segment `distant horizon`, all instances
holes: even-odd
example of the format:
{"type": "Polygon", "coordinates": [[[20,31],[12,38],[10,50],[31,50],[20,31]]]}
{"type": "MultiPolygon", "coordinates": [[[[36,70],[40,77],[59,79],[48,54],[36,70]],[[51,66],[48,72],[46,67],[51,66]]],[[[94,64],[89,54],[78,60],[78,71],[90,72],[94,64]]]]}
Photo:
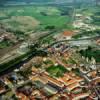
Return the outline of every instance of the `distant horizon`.
{"type": "MultiPolygon", "coordinates": [[[[0,4],[13,3],[22,2],[29,3],[34,2],[38,3],[47,2],[72,2],[75,0],[4,0],[0,0],[0,4]]],[[[76,0],[75,1],[80,2],[85,2],[96,1],[94,0],[76,0]]]]}

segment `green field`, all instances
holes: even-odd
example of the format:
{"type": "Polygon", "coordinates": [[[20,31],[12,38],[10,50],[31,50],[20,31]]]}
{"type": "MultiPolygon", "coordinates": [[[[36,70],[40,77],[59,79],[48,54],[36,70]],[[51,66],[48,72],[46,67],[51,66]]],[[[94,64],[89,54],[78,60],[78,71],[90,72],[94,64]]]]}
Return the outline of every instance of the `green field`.
{"type": "Polygon", "coordinates": [[[68,71],[62,66],[60,65],[56,66],[51,66],[46,69],[47,72],[52,76],[59,77],[63,76],[64,73],[68,71]]]}
{"type": "Polygon", "coordinates": [[[24,31],[22,30],[28,31],[32,31],[34,28],[35,26],[35,29],[45,29],[46,26],[53,26],[57,29],[65,29],[69,28],[67,29],[71,28],[71,23],[70,25],[71,20],[70,16],[66,15],[66,16],[61,15],[62,11],[57,7],[52,7],[44,6],[38,7],[40,6],[16,6],[14,7],[1,8],[0,11],[0,22],[4,24],[7,28],[11,28],[17,30],[19,30],[24,31]]]}

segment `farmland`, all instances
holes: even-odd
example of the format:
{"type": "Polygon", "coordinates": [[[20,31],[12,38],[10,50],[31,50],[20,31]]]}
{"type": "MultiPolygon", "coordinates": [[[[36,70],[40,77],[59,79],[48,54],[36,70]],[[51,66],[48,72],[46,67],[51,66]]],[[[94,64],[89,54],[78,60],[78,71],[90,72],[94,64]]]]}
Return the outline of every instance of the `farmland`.
{"type": "MultiPolygon", "coordinates": [[[[70,14],[72,10],[71,8],[66,7],[66,9],[61,7],[42,6],[31,6],[28,5],[24,6],[17,6],[1,7],[0,10],[0,27],[1,25],[0,30],[1,30],[3,26],[4,31],[6,31],[2,34],[0,33],[1,35],[5,34],[6,34],[6,32],[10,32],[11,34],[15,35],[15,37],[19,40],[21,39],[26,40],[26,38],[25,37],[30,35],[30,34],[34,32],[49,31],[55,30],[58,31],[62,31],[64,29],[68,29],[68,30],[73,28],[71,24],[71,14],[70,14]],[[20,34],[21,33],[23,34],[20,34]]],[[[9,41],[8,39],[9,45],[3,41],[2,40],[2,45],[0,45],[0,48],[5,48],[10,46],[11,45],[9,41]]],[[[12,38],[10,41],[12,42],[12,38]]]]}
{"type": "Polygon", "coordinates": [[[60,14],[62,13],[60,9],[56,7],[49,7],[45,6],[47,7],[43,6],[44,7],[40,6],[42,7],[37,6],[33,7],[35,6],[23,6],[25,7],[19,6],[14,6],[16,7],[12,7],[2,8],[0,10],[0,22],[4,24],[7,28],[11,28],[17,30],[19,30],[24,31],[22,30],[29,31],[29,30],[31,31],[35,29],[33,28],[44,29],[45,29],[46,26],[53,26],[58,29],[63,29],[68,28],[68,25],[70,22],[71,21],[70,16],[66,15],[64,16],[60,14]],[[25,29],[27,26],[28,28],[25,30],[25,29]],[[17,28],[14,28],[15,27],[17,28]]]}

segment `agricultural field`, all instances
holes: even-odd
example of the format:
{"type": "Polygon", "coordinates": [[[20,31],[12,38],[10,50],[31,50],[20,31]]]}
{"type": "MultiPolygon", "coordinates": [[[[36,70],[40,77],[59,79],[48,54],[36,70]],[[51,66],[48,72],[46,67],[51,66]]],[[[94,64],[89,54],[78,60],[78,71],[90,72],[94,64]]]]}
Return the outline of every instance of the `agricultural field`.
{"type": "MultiPolygon", "coordinates": [[[[12,7],[8,7],[0,8],[0,27],[1,25],[0,30],[1,30],[3,26],[5,32],[9,32],[14,35],[15,35],[15,37],[19,40],[26,40],[25,36],[26,37],[28,37],[31,33],[45,31],[49,31],[56,30],[56,32],[61,31],[64,29],[68,29],[68,30],[73,28],[71,24],[71,11],[68,9],[56,7],[46,6],[10,6],[12,7]]],[[[5,48],[11,46],[10,42],[9,41],[8,39],[8,43],[4,41],[2,41],[2,45],[1,43],[0,48],[5,48]],[[9,46],[8,44],[9,42],[9,46]]],[[[3,33],[2,35],[5,34],[7,33],[3,33]]]]}
{"type": "Polygon", "coordinates": [[[41,7],[35,6],[36,7],[32,6],[16,6],[14,7],[1,8],[0,11],[0,22],[6,26],[8,28],[15,30],[23,31],[25,32],[34,30],[34,28],[39,29],[44,29],[48,26],[53,26],[58,29],[62,29],[70,27],[68,25],[68,23],[69,25],[71,20],[69,16],[65,15],[61,15],[62,11],[59,8],[55,7],[46,7],[48,6],[44,7],[45,6],[41,7]]]}
{"type": "Polygon", "coordinates": [[[33,30],[35,27],[36,26],[40,23],[39,22],[33,18],[29,16],[12,16],[11,18],[7,19],[5,19],[1,21],[7,29],[19,30],[20,31],[25,32],[33,30]]]}

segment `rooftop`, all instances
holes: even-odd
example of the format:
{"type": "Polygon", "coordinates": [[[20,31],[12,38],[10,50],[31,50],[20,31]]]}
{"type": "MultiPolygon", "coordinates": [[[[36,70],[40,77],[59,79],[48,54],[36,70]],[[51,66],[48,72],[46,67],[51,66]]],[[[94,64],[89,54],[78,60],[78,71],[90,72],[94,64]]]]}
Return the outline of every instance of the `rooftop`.
{"type": "Polygon", "coordinates": [[[70,91],[73,90],[74,88],[75,90],[75,88],[80,86],[78,82],[75,82],[71,84],[66,88],[70,91]]]}
{"type": "Polygon", "coordinates": [[[71,100],[80,100],[81,99],[89,96],[89,93],[80,93],[82,94],[75,95],[73,99],[71,100]]]}
{"type": "Polygon", "coordinates": [[[65,36],[71,36],[75,33],[72,31],[64,31],[63,34],[65,36]]]}

